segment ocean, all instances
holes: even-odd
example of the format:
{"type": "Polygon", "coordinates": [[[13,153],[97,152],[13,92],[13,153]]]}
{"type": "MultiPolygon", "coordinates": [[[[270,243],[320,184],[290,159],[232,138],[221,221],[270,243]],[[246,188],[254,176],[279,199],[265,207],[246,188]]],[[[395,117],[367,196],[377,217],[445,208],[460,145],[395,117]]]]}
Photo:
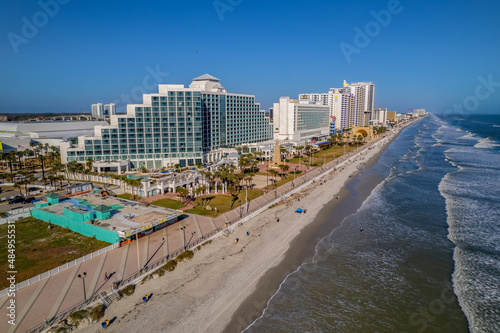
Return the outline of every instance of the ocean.
{"type": "MultiPolygon", "coordinates": [[[[430,115],[406,128],[386,150],[375,165],[357,174],[347,186],[352,192],[370,178],[382,179],[357,211],[343,219],[341,225],[323,238],[316,246],[314,258],[305,262],[282,282],[277,292],[269,301],[261,316],[246,328],[245,332],[493,332],[500,332],[500,116],[493,115],[445,116],[430,115]]],[[[336,218],[333,211],[329,219],[336,218]]]]}

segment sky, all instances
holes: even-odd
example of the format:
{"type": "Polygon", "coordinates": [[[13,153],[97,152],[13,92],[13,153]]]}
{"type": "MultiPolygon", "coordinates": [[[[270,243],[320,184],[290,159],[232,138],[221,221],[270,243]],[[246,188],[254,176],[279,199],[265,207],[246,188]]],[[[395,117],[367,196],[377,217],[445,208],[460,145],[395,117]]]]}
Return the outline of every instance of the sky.
{"type": "Polygon", "coordinates": [[[331,88],[341,87],[343,82],[372,81],[376,86],[375,105],[400,112],[421,107],[433,113],[500,113],[500,2],[496,0],[473,1],[377,0],[314,0],[302,1],[286,0],[181,0],[143,1],[43,0],[39,1],[3,0],[0,4],[0,55],[0,113],[65,112],[89,112],[93,103],[117,103],[119,112],[128,103],[141,103],[143,93],[158,92],[157,83],[181,84],[188,85],[194,77],[207,73],[219,78],[228,92],[254,95],[262,109],[267,109],[282,96],[297,98],[299,93],[326,93],[331,88]]]}

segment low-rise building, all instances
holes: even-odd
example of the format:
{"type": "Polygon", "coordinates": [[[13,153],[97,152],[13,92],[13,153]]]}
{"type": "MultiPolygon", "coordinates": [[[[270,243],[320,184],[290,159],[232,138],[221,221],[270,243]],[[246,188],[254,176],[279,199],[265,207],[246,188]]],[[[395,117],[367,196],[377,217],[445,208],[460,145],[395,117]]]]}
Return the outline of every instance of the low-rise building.
{"type": "Polygon", "coordinates": [[[73,231],[89,237],[95,237],[100,240],[110,243],[121,243],[142,237],[178,221],[182,211],[155,206],[149,206],[139,203],[107,196],[103,199],[100,194],[89,193],[79,196],[64,196],[51,192],[45,196],[46,200],[36,202],[31,214],[35,218],[67,228],[73,231]]]}

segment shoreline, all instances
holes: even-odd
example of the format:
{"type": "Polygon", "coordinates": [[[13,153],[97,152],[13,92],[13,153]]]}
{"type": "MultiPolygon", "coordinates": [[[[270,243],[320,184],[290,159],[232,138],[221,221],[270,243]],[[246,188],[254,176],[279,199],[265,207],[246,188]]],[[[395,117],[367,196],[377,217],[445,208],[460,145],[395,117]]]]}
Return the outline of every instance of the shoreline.
{"type": "MultiPolygon", "coordinates": [[[[268,305],[270,298],[275,296],[280,285],[303,264],[312,262],[319,242],[333,233],[337,228],[341,227],[344,219],[355,212],[383,179],[372,174],[366,185],[364,178],[362,185],[360,178],[352,177],[347,179],[338,194],[342,199],[338,200],[332,199],[324,204],[318,212],[311,223],[305,226],[301,231],[290,243],[290,247],[286,252],[282,261],[276,266],[265,272],[257,284],[256,291],[244,300],[233,315],[230,322],[223,332],[242,332],[262,316],[263,312],[268,305]],[[249,321],[243,325],[241,318],[245,318],[249,321]],[[361,185],[362,189],[354,189],[355,185],[361,185]],[[261,304],[260,308],[256,304],[261,304]]],[[[379,158],[392,141],[384,145],[376,154],[357,168],[355,172],[360,173],[378,163],[379,158]]],[[[399,133],[392,139],[398,137],[399,133]]]]}
{"type": "MultiPolygon", "coordinates": [[[[332,210],[334,206],[349,208],[345,200],[334,200],[335,196],[341,195],[343,199],[350,195],[347,184],[354,180],[348,175],[373,166],[387,146],[410,124],[389,134],[370,149],[350,157],[350,162],[343,165],[344,171],[333,170],[318,179],[327,181],[321,185],[313,183],[288,198],[286,204],[268,209],[241,225],[235,227],[229,237],[218,237],[201,251],[195,251],[195,257],[188,262],[180,264],[173,272],[168,272],[164,277],[152,279],[144,284],[138,284],[134,294],[110,305],[106,312],[105,318],[117,318],[107,331],[137,331],[145,328],[156,331],[180,332],[191,331],[208,331],[212,332],[241,331],[260,315],[265,307],[269,298],[274,294],[285,277],[314,253],[310,240],[332,232],[343,219],[339,217],[335,223],[324,223],[324,214],[332,210]],[[141,301],[143,295],[152,293],[153,297],[146,304],[141,301]],[[294,214],[298,207],[307,208],[308,214],[294,214]],[[276,223],[276,217],[280,217],[280,223],[276,223]],[[235,238],[241,239],[238,243],[234,243],[235,238]]],[[[79,332],[90,332],[101,331],[100,323],[90,324],[86,322],[75,330],[79,332]]],[[[348,208],[344,214],[348,214],[348,208]]]]}

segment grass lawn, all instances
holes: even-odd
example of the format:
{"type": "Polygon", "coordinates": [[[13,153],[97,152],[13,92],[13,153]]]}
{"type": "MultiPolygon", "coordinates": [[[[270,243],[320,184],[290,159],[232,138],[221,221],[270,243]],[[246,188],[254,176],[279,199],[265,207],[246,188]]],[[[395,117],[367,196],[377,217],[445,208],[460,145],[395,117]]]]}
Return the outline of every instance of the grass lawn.
{"type": "Polygon", "coordinates": [[[16,278],[16,284],[42,273],[102,248],[109,246],[109,243],[75,233],[67,229],[54,225],[48,230],[49,223],[30,217],[15,222],[15,269],[8,268],[8,224],[0,225],[0,267],[0,289],[4,289],[8,286],[7,275],[6,271],[13,270],[17,271],[16,278]]]}
{"type": "MultiPolygon", "coordinates": [[[[204,202],[200,206],[196,206],[195,208],[184,211],[187,213],[200,215],[212,217],[215,217],[221,214],[229,211],[239,206],[241,204],[238,202],[240,199],[243,206],[245,202],[245,190],[242,190],[238,195],[238,199],[231,208],[232,198],[230,195],[212,195],[200,197],[197,200],[197,202],[204,202]],[[217,208],[217,212],[214,210],[208,211],[204,208],[208,205],[213,208],[217,208]]],[[[264,193],[260,190],[250,189],[248,191],[248,198],[252,200],[262,195],[264,193]]]]}
{"type": "Polygon", "coordinates": [[[179,201],[171,199],[165,198],[152,202],[151,203],[151,204],[167,208],[174,209],[178,209],[186,207],[186,206],[179,201]]]}
{"type": "MultiPolygon", "coordinates": [[[[318,166],[322,166],[325,162],[327,163],[343,155],[344,153],[344,147],[338,146],[334,146],[324,150],[320,150],[314,154],[313,158],[305,156],[301,158],[301,164],[307,165],[310,161],[318,166]]],[[[350,152],[356,149],[356,145],[345,148],[346,153],[350,152]]],[[[299,163],[299,158],[295,157],[289,160],[290,163],[299,163]]]]}
{"type": "Polygon", "coordinates": [[[128,194],[120,194],[115,197],[120,198],[127,200],[136,201],[137,201],[141,198],[140,197],[136,195],[128,194]]]}
{"type": "MultiPolygon", "coordinates": [[[[283,179],[282,180],[279,176],[275,178],[277,180],[276,187],[280,187],[280,186],[289,182],[293,180],[294,179],[294,174],[287,174],[287,177],[283,179]]],[[[275,188],[274,183],[271,183],[271,184],[265,187],[265,189],[269,189],[274,190],[275,188]]],[[[300,176],[301,176],[301,174],[297,174],[295,177],[296,178],[300,176]]],[[[270,179],[272,179],[271,176],[270,179]]]]}

